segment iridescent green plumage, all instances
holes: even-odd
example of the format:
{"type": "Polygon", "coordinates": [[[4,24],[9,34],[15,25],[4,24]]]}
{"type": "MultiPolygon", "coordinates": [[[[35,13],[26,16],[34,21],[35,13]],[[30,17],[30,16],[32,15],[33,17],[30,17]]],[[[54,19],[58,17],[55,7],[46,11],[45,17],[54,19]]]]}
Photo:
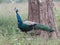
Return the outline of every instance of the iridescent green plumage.
{"type": "Polygon", "coordinates": [[[38,24],[37,23],[34,27],[35,30],[40,29],[44,31],[52,32],[54,30],[52,28],[46,25],[38,24]]]}

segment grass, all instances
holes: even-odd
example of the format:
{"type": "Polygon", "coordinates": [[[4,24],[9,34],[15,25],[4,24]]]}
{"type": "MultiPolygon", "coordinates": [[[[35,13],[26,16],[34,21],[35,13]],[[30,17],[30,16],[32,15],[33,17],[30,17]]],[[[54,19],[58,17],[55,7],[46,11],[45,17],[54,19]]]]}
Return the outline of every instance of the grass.
{"type": "MultiPolygon", "coordinates": [[[[28,12],[27,9],[28,11],[27,7],[28,7],[27,3],[22,3],[24,4],[0,4],[0,45],[60,45],[60,39],[53,40],[51,39],[45,39],[38,37],[34,36],[33,38],[30,36],[25,36],[27,38],[24,38],[24,35],[18,28],[17,30],[17,22],[14,10],[14,6],[15,7],[19,8],[19,12],[21,15],[23,22],[25,19],[26,21],[28,16],[28,12]],[[18,33],[17,31],[18,30],[18,33]]],[[[56,18],[56,20],[59,30],[60,28],[60,23],[59,25],[60,21],[60,12],[59,7],[56,6],[57,11],[56,9],[55,12],[56,17],[55,15],[56,18]]]]}

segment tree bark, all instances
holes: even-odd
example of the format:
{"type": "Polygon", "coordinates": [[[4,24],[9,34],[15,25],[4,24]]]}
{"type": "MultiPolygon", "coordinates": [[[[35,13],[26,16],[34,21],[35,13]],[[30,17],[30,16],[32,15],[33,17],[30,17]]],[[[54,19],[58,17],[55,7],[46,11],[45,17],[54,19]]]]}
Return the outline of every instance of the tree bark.
{"type": "Polygon", "coordinates": [[[47,25],[51,27],[56,31],[52,33],[48,33],[44,31],[37,31],[39,32],[41,37],[49,38],[48,37],[50,36],[47,34],[50,34],[52,38],[57,38],[58,29],[57,28],[55,20],[55,15],[53,11],[53,0],[29,0],[29,7],[28,5],[29,11],[28,16],[28,20],[40,23],[44,25],[47,25]]]}

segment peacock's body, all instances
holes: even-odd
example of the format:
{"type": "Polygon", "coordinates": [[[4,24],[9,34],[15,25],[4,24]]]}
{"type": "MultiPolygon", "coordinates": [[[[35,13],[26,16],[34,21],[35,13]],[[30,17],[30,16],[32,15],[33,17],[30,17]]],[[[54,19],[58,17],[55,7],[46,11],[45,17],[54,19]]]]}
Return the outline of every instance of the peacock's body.
{"type": "Polygon", "coordinates": [[[51,27],[44,25],[34,22],[30,21],[27,21],[23,22],[19,14],[18,13],[18,9],[16,9],[16,15],[18,22],[18,27],[22,32],[26,32],[30,31],[34,29],[35,30],[40,29],[44,31],[53,32],[54,31],[51,27]]]}

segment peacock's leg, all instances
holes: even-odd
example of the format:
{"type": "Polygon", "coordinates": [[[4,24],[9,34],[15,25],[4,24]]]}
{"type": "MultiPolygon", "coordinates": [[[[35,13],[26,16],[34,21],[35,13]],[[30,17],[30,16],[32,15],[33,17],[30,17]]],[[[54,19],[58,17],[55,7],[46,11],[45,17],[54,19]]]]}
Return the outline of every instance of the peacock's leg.
{"type": "Polygon", "coordinates": [[[28,32],[24,32],[24,37],[22,38],[26,38],[28,34],[28,32]]]}

